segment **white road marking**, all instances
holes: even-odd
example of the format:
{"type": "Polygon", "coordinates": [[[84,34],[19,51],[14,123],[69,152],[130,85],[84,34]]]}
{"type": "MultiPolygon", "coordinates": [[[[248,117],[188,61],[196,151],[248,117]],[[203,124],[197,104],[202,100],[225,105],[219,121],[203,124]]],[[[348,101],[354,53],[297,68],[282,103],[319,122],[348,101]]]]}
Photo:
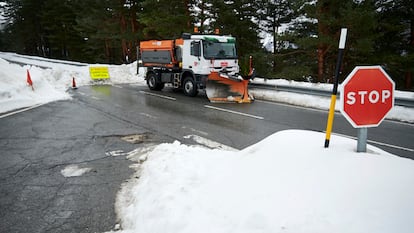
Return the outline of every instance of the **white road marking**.
{"type": "Polygon", "coordinates": [[[144,91],[140,91],[140,93],[148,95],[162,98],[174,101],[176,101],[176,98],[168,96],[157,94],[149,92],[144,91]]]}
{"type": "Polygon", "coordinates": [[[140,115],[142,115],[148,118],[153,119],[158,119],[158,117],[145,113],[141,112],[140,115]]]}
{"type": "MultiPolygon", "coordinates": [[[[414,149],[408,148],[403,147],[395,145],[385,143],[372,140],[367,140],[367,142],[374,144],[380,145],[396,149],[405,150],[405,151],[414,152],[414,149]]],[[[357,140],[357,137],[346,135],[337,133],[333,133],[331,134],[336,135],[348,138],[357,140]]]]}
{"type": "MultiPolygon", "coordinates": [[[[200,130],[195,129],[190,127],[191,128],[189,128],[192,132],[201,134],[205,136],[208,136],[208,133],[200,130]]],[[[186,126],[182,126],[182,129],[187,129],[187,127],[186,126]]]]}
{"type": "Polygon", "coordinates": [[[111,156],[115,157],[127,154],[122,150],[116,150],[114,151],[107,152],[105,153],[107,156],[111,156]]]}
{"type": "Polygon", "coordinates": [[[384,119],[384,122],[393,123],[402,125],[412,127],[414,127],[414,123],[405,122],[396,120],[388,119],[384,119]]]}
{"type": "MultiPolygon", "coordinates": [[[[321,109],[309,107],[294,105],[285,103],[277,102],[268,101],[262,100],[255,100],[255,102],[259,102],[274,105],[286,106],[288,107],[300,109],[309,110],[319,112],[328,113],[329,111],[329,109],[323,110],[325,109],[321,109]]],[[[339,110],[334,112],[336,113],[334,114],[340,114],[339,110]]]]}
{"type": "Polygon", "coordinates": [[[263,120],[264,118],[264,117],[253,115],[241,112],[239,112],[227,109],[221,108],[216,107],[208,105],[204,105],[204,107],[220,111],[231,113],[244,116],[253,118],[263,120]]]}
{"type": "Polygon", "coordinates": [[[0,116],[0,119],[3,118],[14,115],[20,113],[33,109],[39,107],[43,105],[45,105],[45,103],[43,104],[39,104],[29,107],[25,108],[15,111],[5,114],[0,116]]]}
{"type": "Polygon", "coordinates": [[[187,135],[182,138],[189,139],[191,139],[199,144],[203,145],[209,148],[216,149],[220,149],[228,151],[238,151],[238,150],[234,148],[223,144],[206,138],[197,135],[191,134],[193,135],[187,135]]]}
{"type": "MultiPolygon", "coordinates": [[[[324,113],[328,113],[329,111],[329,109],[321,109],[313,107],[309,107],[294,105],[285,103],[269,101],[261,100],[257,100],[256,98],[255,102],[258,102],[267,104],[276,105],[285,106],[293,108],[302,109],[312,111],[320,112],[324,113]]],[[[404,125],[408,126],[413,127],[414,125],[413,123],[400,121],[396,120],[388,119],[384,119],[384,122],[386,122],[404,125]]],[[[342,115],[339,110],[335,110],[335,115],[342,115]]]]}
{"type": "Polygon", "coordinates": [[[116,87],[122,89],[124,87],[114,84],[111,86],[116,87]]]}

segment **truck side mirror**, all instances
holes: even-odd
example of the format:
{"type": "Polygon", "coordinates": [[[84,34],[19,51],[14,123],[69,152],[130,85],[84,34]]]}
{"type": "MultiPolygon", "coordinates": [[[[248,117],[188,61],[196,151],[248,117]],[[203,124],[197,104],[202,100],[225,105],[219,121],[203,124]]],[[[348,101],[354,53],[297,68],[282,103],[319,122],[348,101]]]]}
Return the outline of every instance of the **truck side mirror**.
{"type": "Polygon", "coordinates": [[[201,55],[201,45],[200,41],[195,41],[191,42],[191,55],[198,57],[202,56],[201,55]]]}

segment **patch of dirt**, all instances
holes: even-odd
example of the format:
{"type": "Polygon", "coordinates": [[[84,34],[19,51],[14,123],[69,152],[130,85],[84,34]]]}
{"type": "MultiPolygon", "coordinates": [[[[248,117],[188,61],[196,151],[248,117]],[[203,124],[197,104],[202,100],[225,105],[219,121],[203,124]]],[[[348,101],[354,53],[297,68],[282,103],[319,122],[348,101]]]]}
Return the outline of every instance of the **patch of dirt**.
{"type": "Polygon", "coordinates": [[[149,138],[149,134],[147,133],[143,133],[145,134],[136,134],[123,136],[122,135],[121,140],[134,144],[139,144],[144,142],[148,140],[149,138]]]}

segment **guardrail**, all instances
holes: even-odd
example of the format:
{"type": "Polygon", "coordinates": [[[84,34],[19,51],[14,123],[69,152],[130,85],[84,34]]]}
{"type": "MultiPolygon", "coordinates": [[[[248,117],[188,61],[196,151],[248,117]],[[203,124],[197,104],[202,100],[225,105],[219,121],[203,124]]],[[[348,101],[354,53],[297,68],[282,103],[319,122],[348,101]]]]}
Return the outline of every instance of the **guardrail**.
{"type": "MultiPolygon", "coordinates": [[[[332,91],[308,87],[293,86],[287,85],[276,85],[272,84],[256,83],[251,83],[250,82],[249,87],[255,88],[262,89],[277,91],[282,91],[295,93],[312,95],[326,97],[330,97],[332,92],[332,91]]],[[[414,100],[412,99],[405,98],[399,97],[395,97],[395,105],[407,107],[414,108],[414,100]]],[[[338,92],[338,100],[340,96],[338,92]]]]}

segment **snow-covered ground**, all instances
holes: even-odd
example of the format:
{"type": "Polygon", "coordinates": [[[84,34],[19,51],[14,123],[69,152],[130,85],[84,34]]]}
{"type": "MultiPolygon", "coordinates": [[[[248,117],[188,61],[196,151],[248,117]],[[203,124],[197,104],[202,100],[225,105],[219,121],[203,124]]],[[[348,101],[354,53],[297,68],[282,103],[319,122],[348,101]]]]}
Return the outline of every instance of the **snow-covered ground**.
{"type": "MultiPolygon", "coordinates": [[[[115,227],[120,232],[169,232],[240,232],[294,232],[348,232],[412,232],[414,228],[413,216],[414,206],[414,161],[395,156],[369,145],[367,153],[355,153],[357,141],[333,135],[329,149],[323,148],[324,134],[316,132],[297,130],[288,130],[273,134],[264,140],[241,151],[222,149],[210,149],[200,146],[190,146],[175,142],[127,152],[107,153],[114,156],[125,155],[136,163],[132,166],[138,171],[120,190],[116,204],[120,224],[115,227]]],[[[72,86],[73,77],[78,86],[94,84],[90,79],[87,64],[73,63],[59,64],[40,57],[35,66],[11,64],[1,58],[13,59],[24,64],[27,57],[8,53],[0,53],[0,113],[60,100],[72,98],[66,90],[72,86]],[[27,69],[30,73],[34,90],[27,85],[27,69]],[[44,70],[36,66],[51,67],[44,70]]],[[[255,95],[261,98],[328,110],[330,100],[326,98],[279,92],[256,91],[255,95]]],[[[136,65],[108,66],[111,78],[105,83],[110,84],[132,83],[145,85],[143,78],[136,75],[136,65]]],[[[414,122],[414,109],[395,107],[387,117],[408,122],[414,122]]],[[[78,176],[89,171],[74,167],[68,167],[61,171],[64,177],[78,176]]],[[[331,85],[289,82],[285,80],[274,80],[290,85],[311,85],[316,88],[330,89],[331,85]]],[[[397,95],[413,97],[413,93],[398,92],[397,95]]]]}
{"type": "Polygon", "coordinates": [[[414,228],[413,216],[414,210],[414,161],[397,157],[369,145],[367,153],[355,153],[356,141],[333,135],[330,149],[323,148],[324,134],[316,132],[297,130],[288,130],[276,133],[256,144],[241,151],[212,150],[198,146],[189,146],[178,143],[163,144],[141,151],[134,151],[127,156],[135,162],[134,169],[147,157],[137,172],[130,181],[125,184],[119,194],[116,207],[124,233],[141,232],[150,233],[184,233],[205,232],[226,233],[230,232],[247,233],[289,232],[294,233],[363,233],[367,232],[386,233],[411,233],[414,228]]]}
{"type": "MultiPolygon", "coordinates": [[[[46,103],[58,100],[70,99],[71,97],[67,90],[72,87],[72,82],[74,77],[76,86],[90,85],[94,84],[89,75],[89,65],[76,62],[65,62],[65,64],[57,63],[62,61],[57,61],[38,57],[34,60],[30,57],[9,53],[0,53],[0,113],[11,111],[17,109],[46,103]],[[33,90],[27,85],[27,71],[29,72],[33,85],[33,90]],[[2,58],[12,60],[21,64],[36,64],[34,65],[24,65],[12,64],[2,58]],[[49,67],[48,69],[39,67],[49,67]]],[[[109,66],[110,80],[106,81],[107,84],[141,83],[145,85],[144,78],[136,76],[136,64],[130,65],[109,66]]]]}

